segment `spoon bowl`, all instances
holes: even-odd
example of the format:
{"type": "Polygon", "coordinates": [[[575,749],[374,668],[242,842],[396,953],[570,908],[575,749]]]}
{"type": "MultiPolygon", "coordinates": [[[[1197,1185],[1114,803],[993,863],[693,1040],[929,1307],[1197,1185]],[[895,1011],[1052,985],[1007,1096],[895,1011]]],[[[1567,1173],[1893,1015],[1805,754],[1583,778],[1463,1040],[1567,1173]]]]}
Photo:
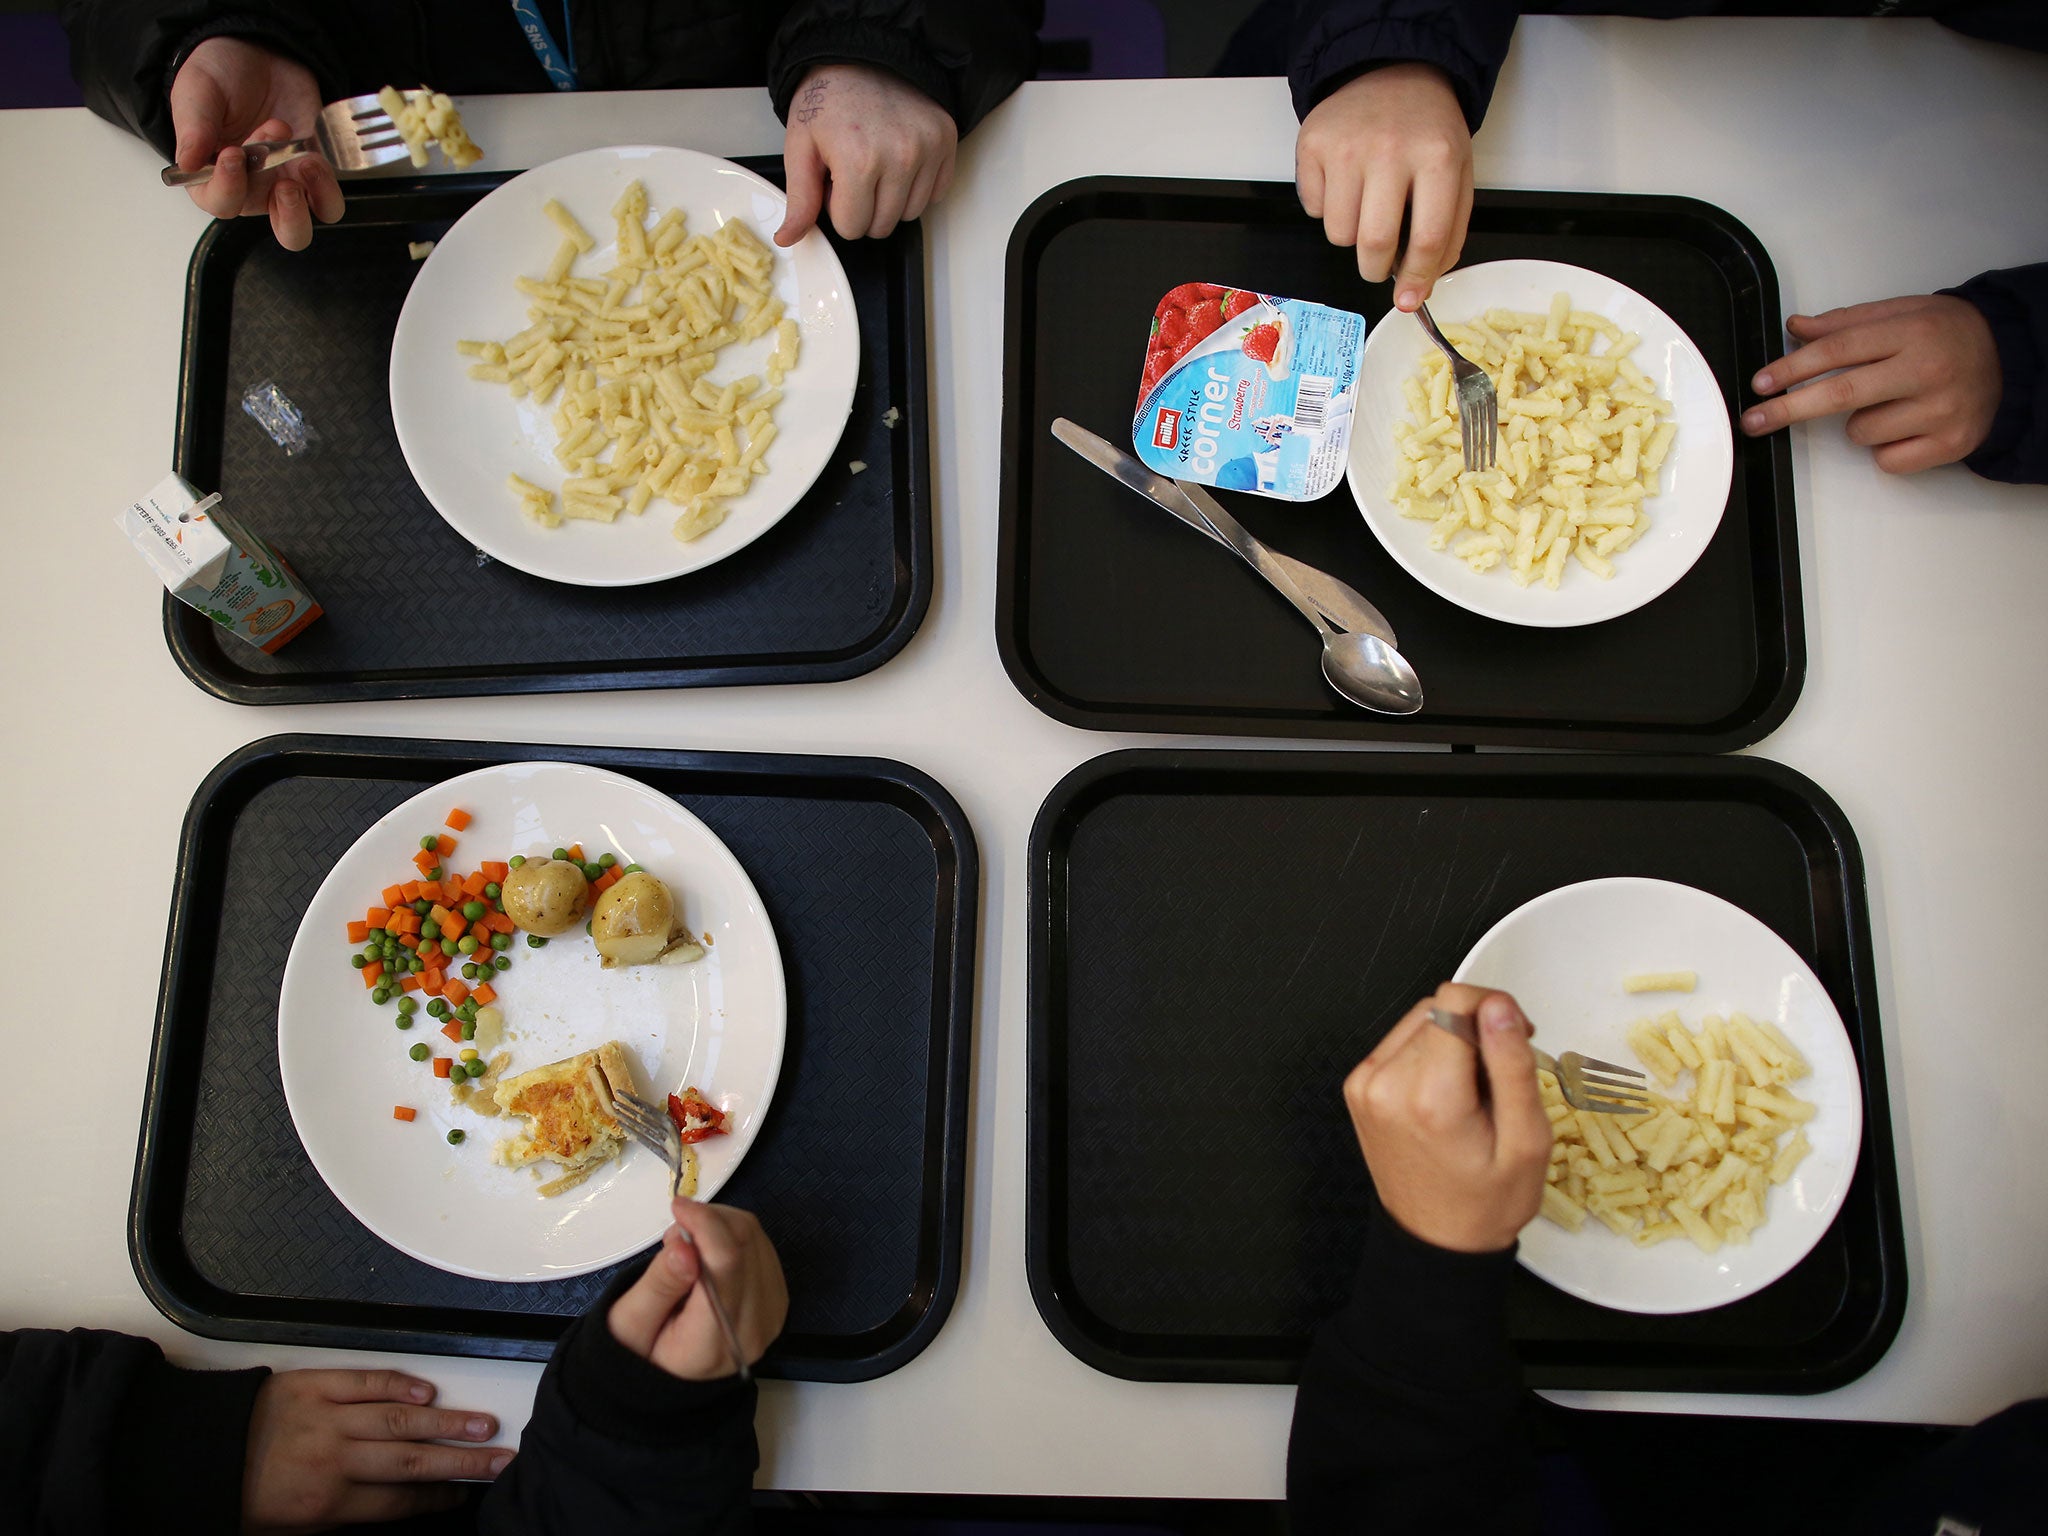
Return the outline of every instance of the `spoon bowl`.
{"type": "Polygon", "coordinates": [[[1424,696],[1416,671],[1401,653],[1373,635],[1325,630],[1322,669],[1327,681],[1341,695],[1364,708],[1391,714],[1412,714],[1423,708],[1424,696]]]}

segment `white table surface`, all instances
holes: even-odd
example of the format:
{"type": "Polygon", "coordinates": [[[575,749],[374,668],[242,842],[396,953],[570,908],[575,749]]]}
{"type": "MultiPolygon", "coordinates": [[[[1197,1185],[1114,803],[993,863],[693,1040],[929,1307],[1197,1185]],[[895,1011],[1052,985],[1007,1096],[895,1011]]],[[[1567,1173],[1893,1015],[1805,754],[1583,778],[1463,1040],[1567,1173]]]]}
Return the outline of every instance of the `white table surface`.
{"type": "MultiPolygon", "coordinates": [[[[94,877],[93,907],[13,903],[9,1143],[58,1153],[17,1160],[1,1199],[0,1326],[101,1326],[151,1334],[186,1364],[360,1362],[365,1356],[220,1343],[182,1334],[150,1307],[130,1270],[124,1228],[179,822],[195,784],[237,745],[283,730],[893,755],[934,773],[967,809],[984,867],[966,1275],[949,1322],[919,1359],[882,1380],[854,1386],[766,1383],[760,1404],[764,1485],[825,1489],[1277,1498],[1292,1391],[1277,1387],[1134,1384],[1099,1375],[1067,1355],[1040,1323],[1025,1285],[1025,842],[1036,806],[1065,771],[1137,739],[1071,730],[1034,712],[1001,672],[994,643],[1003,254],[1017,214],[1047,187],[1090,173],[1287,178],[1295,124],[1279,81],[1029,84],[968,140],[953,194],[928,222],[938,577],[930,615],[905,652],[873,675],[826,686],[243,709],[202,696],[173,666],[160,631],[158,591],[110,519],[169,468],[185,265],[204,218],[156,183],[150,151],[81,111],[0,113],[0,272],[10,299],[0,352],[0,504],[7,518],[0,774],[19,858],[94,877]],[[95,917],[137,938],[109,947],[95,917]]],[[[1813,776],[1848,812],[1865,853],[1911,1277],[1906,1322],[1890,1354],[1854,1385],[1814,1398],[1567,1395],[1571,1403],[1965,1423],[2048,1387],[2048,1161],[2037,1152],[2048,1043],[2029,994],[2048,911],[2048,695],[2037,681],[2048,646],[2048,491],[1991,486],[1956,468],[1893,481],[1826,425],[1793,438],[1810,669],[1792,718],[1757,750],[1813,776]]],[[[1724,206],[1754,230],[1774,258],[1788,311],[1917,292],[2048,253],[2048,61],[1962,40],[1924,23],[1526,21],[1477,150],[1481,186],[1689,194],[1724,206]]],[[[492,167],[517,167],[611,142],[670,142],[728,154],[776,152],[781,134],[760,92],[478,99],[465,108],[492,167]]],[[[537,1366],[433,1357],[410,1361],[454,1402],[525,1420],[537,1366]]]]}

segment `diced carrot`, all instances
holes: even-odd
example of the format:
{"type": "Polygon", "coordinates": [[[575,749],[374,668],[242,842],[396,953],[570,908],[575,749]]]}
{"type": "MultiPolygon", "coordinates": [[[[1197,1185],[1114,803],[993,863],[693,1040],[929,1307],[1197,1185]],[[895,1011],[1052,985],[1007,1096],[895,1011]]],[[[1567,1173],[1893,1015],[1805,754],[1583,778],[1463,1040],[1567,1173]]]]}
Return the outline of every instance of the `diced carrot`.
{"type": "Polygon", "coordinates": [[[435,1057],[432,1062],[433,1073],[438,1078],[446,1079],[450,1077],[452,1065],[452,1058],[442,1057],[435,1057]]]}
{"type": "Polygon", "coordinates": [[[409,934],[400,935],[399,943],[405,948],[416,951],[419,947],[420,940],[409,934]]]}
{"type": "Polygon", "coordinates": [[[373,989],[383,974],[384,968],[381,959],[368,963],[361,972],[366,989],[373,989]]]}
{"type": "Polygon", "coordinates": [[[471,814],[459,807],[450,810],[445,819],[445,825],[457,831],[466,830],[472,819],[471,814]]]}
{"type": "Polygon", "coordinates": [[[616,866],[605,871],[596,881],[592,882],[592,889],[596,892],[601,893],[608,889],[622,878],[622,874],[616,866]]]}
{"type": "Polygon", "coordinates": [[[443,989],[443,971],[429,968],[422,973],[422,990],[430,996],[440,996],[443,989]]]}
{"type": "Polygon", "coordinates": [[[393,1112],[393,1119],[404,1122],[412,1122],[415,1118],[416,1112],[413,1108],[405,1106],[395,1106],[393,1112]]]}
{"type": "Polygon", "coordinates": [[[498,861],[483,861],[480,867],[489,882],[502,884],[509,876],[510,868],[507,863],[498,861]]]}
{"type": "Polygon", "coordinates": [[[352,920],[347,923],[346,928],[348,941],[352,943],[363,943],[368,939],[370,924],[361,920],[352,920]]]}
{"type": "Polygon", "coordinates": [[[496,1000],[497,995],[494,988],[488,983],[477,985],[469,996],[481,1006],[488,1006],[496,1000]]]}
{"type": "Polygon", "coordinates": [[[407,910],[393,915],[392,924],[395,929],[403,934],[417,934],[423,925],[417,913],[407,910]]]}
{"type": "Polygon", "coordinates": [[[452,1018],[442,1026],[441,1032],[452,1041],[460,1041],[462,1034],[463,1020],[452,1018]]]}
{"type": "Polygon", "coordinates": [[[496,932],[510,934],[516,931],[516,923],[504,912],[490,912],[483,921],[485,926],[496,932]]]}
{"type": "Polygon", "coordinates": [[[436,901],[430,909],[428,916],[438,924],[444,923],[450,915],[448,909],[440,901],[436,901]]]}
{"type": "Polygon", "coordinates": [[[459,914],[449,914],[441,923],[442,937],[460,939],[467,930],[468,922],[459,914]]]}
{"type": "Polygon", "coordinates": [[[466,982],[458,977],[447,979],[444,985],[444,995],[453,1005],[458,1007],[468,998],[470,990],[466,982]]]}
{"type": "Polygon", "coordinates": [[[471,874],[462,882],[462,890],[469,899],[481,899],[487,882],[479,871],[471,874]]]}
{"type": "Polygon", "coordinates": [[[586,861],[582,846],[579,842],[570,846],[568,850],[571,861],[580,864],[586,861]]]}
{"type": "Polygon", "coordinates": [[[400,888],[403,901],[408,903],[421,898],[421,882],[416,880],[407,882],[400,888]]]}
{"type": "Polygon", "coordinates": [[[407,974],[401,982],[402,990],[409,993],[419,990],[421,983],[421,979],[418,975],[407,974]]]}
{"type": "Polygon", "coordinates": [[[380,928],[388,926],[390,911],[389,907],[383,906],[367,908],[366,917],[367,926],[374,928],[380,928]]]}
{"type": "Polygon", "coordinates": [[[458,840],[445,833],[437,835],[436,850],[441,859],[445,859],[455,851],[458,845],[458,840]]]}
{"type": "Polygon", "coordinates": [[[439,881],[428,880],[421,882],[421,893],[422,897],[431,901],[440,901],[443,895],[439,881]]]}
{"type": "Polygon", "coordinates": [[[402,884],[395,884],[384,888],[381,894],[382,903],[388,908],[400,905],[404,899],[402,884]]]}
{"type": "Polygon", "coordinates": [[[438,859],[434,854],[422,849],[413,855],[413,862],[423,878],[438,865],[438,859]]]}

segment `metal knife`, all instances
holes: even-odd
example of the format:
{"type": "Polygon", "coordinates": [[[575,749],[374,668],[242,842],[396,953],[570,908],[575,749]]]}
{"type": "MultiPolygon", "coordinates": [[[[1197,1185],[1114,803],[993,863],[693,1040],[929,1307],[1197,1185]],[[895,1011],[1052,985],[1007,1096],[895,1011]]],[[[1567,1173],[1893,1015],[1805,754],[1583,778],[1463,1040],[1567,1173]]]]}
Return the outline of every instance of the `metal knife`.
{"type": "MultiPolygon", "coordinates": [[[[1208,508],[1221,510],[1204,488],[1157,474],[1133,455],[1066,418],[1056,418],[1050,429],[1055,437],[1079,455],[1211,539],[1228,546],[1228,540],[1207,522],[1198,501],[1208,508]]],[[[1398,638],[1379,610],[1346,584],[1329,573],[1270,549],[1267,553],[1283,574],[1329,621],[1348,631],[1372,635],[1398,650],[1398,638]]]]}

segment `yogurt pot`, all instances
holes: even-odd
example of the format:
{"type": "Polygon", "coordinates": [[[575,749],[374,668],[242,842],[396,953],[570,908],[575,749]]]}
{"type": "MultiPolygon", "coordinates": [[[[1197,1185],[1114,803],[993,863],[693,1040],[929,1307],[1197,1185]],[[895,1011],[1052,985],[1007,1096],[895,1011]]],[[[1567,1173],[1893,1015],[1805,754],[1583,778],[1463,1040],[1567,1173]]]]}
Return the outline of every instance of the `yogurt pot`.
{"type": "Polygon", "coordinates": [[[1133,429],[1133,449],[1148,466],[1169,477],[1294,501],[1315,501],[1331,491],[1344,476],[1366,325],[1362,315],[1313,303],[1208,283],[1184,283],[1165,294],[1154,313],[1133,429]]]}

